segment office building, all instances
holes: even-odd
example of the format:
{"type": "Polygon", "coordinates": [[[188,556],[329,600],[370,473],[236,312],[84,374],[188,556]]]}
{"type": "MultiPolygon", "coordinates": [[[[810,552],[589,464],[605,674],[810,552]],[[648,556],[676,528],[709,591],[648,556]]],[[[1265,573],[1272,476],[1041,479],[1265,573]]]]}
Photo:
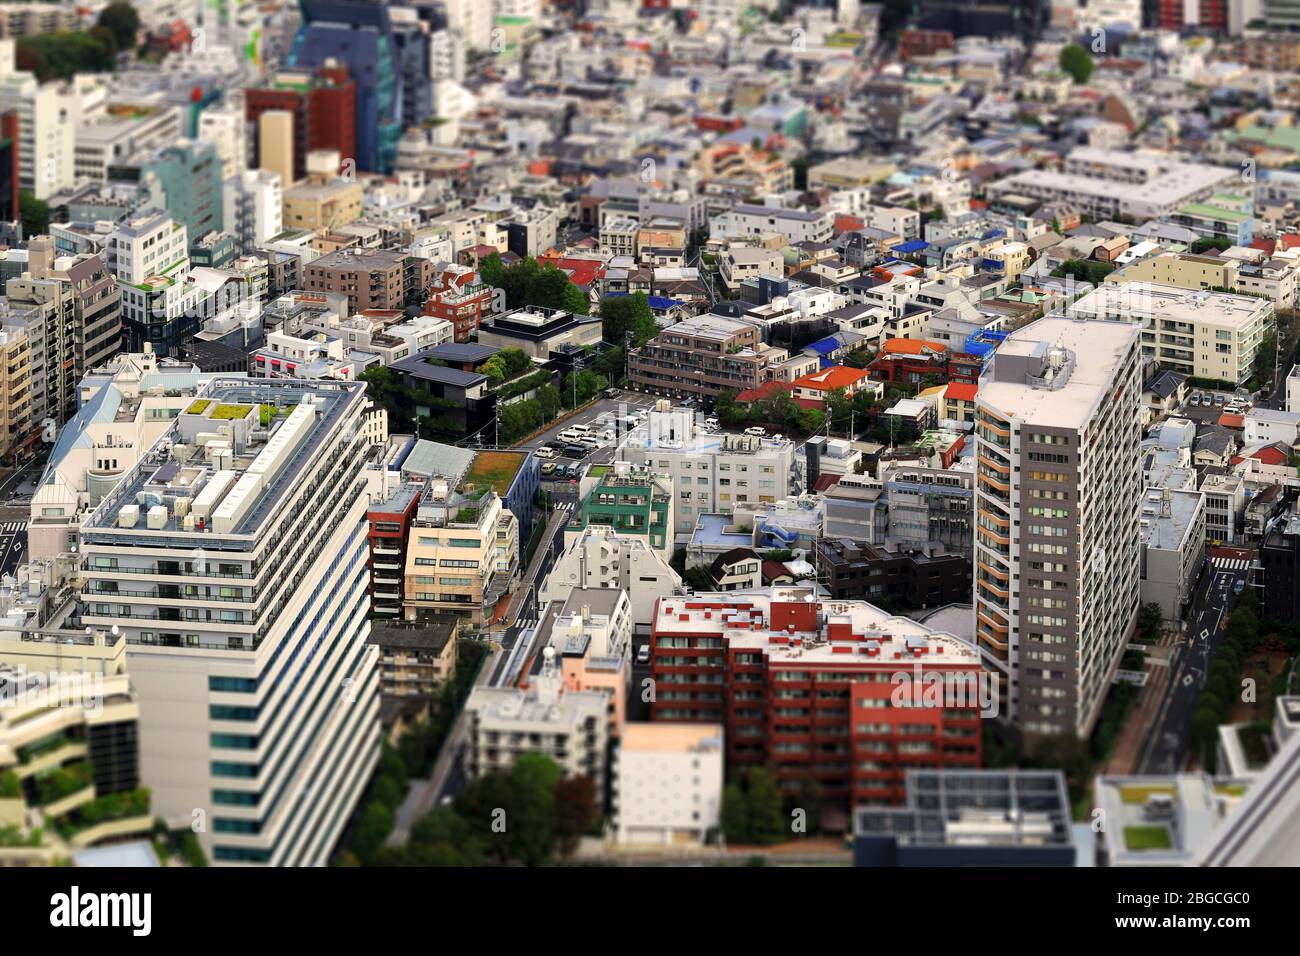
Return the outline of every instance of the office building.
{"type": "Polygon", "coordinates": [[[1138,537],[1141,493],[1139,329],[1124,323],[1043,318],[1009,335],[981,379],[977,397],[975,593],[978,644],[985,663],[1003,677],[1007,691],[1004,716],[1026,734],[1090,733],[1136,619],[1140,583],[1138,537]]]}
{"type": "Polygon", "coordinates": [[[132,680],[140,699],[141,770],[157,816],[176,828],[190,828],[201,809],[207,826],[196,834],[214,864],[325,865],[379,757],[377,649],[368,645],[366,508],[379,474],[366,468],[365,398],[362,386],[349,383],[265,382],[218,378],[208,385],[81,523],[78,549],[85,562],[76,623],[96,629],[118,627],[128,643],[132,680]]]}

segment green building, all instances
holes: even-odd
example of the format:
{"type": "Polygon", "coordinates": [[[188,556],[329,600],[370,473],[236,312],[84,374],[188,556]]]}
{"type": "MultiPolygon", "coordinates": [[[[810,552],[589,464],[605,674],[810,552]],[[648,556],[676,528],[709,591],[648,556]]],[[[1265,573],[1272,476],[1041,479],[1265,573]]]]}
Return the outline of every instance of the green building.
{"type": "Polygon", "coordinates": [[[674,547],[673,491],[671,478],[635,468],[625,462],[617,462],[606,470],[585,479],[581,488],[582,502],[575,511],[566,529],[566,540],[577,537],[589,525],[610,526],[617,534],[644,537],[652,548],[670,558],[674,547]]]}

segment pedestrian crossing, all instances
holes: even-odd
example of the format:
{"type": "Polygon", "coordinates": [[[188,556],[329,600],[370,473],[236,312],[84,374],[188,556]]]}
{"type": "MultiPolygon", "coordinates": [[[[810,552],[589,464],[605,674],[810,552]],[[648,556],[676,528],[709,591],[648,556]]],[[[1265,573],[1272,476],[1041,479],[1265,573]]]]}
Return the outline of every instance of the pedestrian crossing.
{"type": "Polygon", "coordinates": [[[520,629],[524,630],[536,627],[538,623],[538,619],[534,618],[529,618],[518,621],[517,623],[520,629]]]}
{"type": "Polygon", "coordinates": [[[1216,570],[1229,571],[1246,570],[1250,568],[1252,564],[1251,559],[1235,558],[1224,558],[1216,557],[1212,559],[1212,565],[1216,570]]]}
{"type": "Polygon", "coordinates": [[[7,522],[0,525],[0,534],[10,535],[24,531],[27,527],[27,522],[23,521],[7,522]]]}

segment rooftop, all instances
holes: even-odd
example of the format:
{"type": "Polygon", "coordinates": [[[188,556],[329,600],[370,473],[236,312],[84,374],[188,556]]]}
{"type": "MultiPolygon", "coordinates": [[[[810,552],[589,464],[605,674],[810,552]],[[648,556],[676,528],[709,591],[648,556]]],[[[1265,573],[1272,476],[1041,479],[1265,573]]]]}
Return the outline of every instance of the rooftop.
{"type": "Polygon", "coordinates": [[[104,544],[139,544],[164,546],[162,538],[180,536],[191,540],[172,547],[200,546],[213,535],[247,540],[235,547],[250,547],[259,528],[285,494],[293,489],[310,459],[327,451],[327,436],[353,404],[364,401],[362,384],[284,380],[260,382],[218,375],[197,395],[153,446],[88,517],[82,529],[87,539],[104,544]]]}

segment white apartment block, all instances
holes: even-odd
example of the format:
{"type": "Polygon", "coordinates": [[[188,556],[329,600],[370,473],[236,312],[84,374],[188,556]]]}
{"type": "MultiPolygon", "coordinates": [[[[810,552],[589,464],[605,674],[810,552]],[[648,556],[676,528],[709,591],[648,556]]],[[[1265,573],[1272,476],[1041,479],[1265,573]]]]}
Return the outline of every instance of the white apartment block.
{"type": "Polygon", "coordinates": [[[84,121],[75,131],[75,149],[74,172],[77,181],[102,183],[108,181],[108,167],[130,157],[139,150],[155,149],[174,144],[181,136],[181,122],[179,110],[174,107],[162,107],[145,115],[123,118],[104,112],[100,112],[84,121]]]}
{"type": "Polygon", "coordinates": [[[351,383],[252,382],[233,377],[215,379],[81,524],[79,542],[84,576],[77,624],[100,629],[118,628],[127,641],[132,682],[140,697],[141,776],[152,792],[154,812],[172,827],[194,827],[210,861],[221,864],[325,865],[369,778],[380,749],[378,647],[368,645],[367,507],[380,473],[366,468],[365,389],[351,383]],[[265,416],[265,407],[292,412],[265,416]]]}
{"type": "Polygon", "coordinates": [[[1184,607],[1189,603],[1205,557],[1205,496],[1201,491],[1148,488],[1143,500],[1139,522],[1141,587],[1142,604],[1155,603],[1159,605],[1166,620],[1174,622],[1181,620],[1184,607]]]}
{"type": "Polygon", "coordinates": [[[631,618],[636,634],[647,634],[653,620],[655,603],[660,596],[680,592],[682,585],[681,578],[660,552],[652,547],[644,537],[618,534],[606,525],[590,525],[570,542],[562,554],[557,557],[550,572],[538,590],[538,604],[567,601],[574,588],[603,588],[624,590],[629,597],[631,618]]]}
{"type": "Polygon", "coordinates": [[[241,171],[225,179],[223,193],[225,229],[237,238],[241,252],[252,253],[283,231],[283,202],[282,183],[279,174],[268,170],[257,169],[241,171]]]}
{"type": "Polygon", "coordinates": [[[1300,412],[1300,365],[1294,365],[1286,377],[1285,386],[1286,407],[1289,412],[1300,412]]]}
{"type": "Polygon", "coordinates": [[[535,677],[528,688],[475,686],[464,707],[471,718],[467,771],[472,779],[493,771],[509,771],[518,757],[527,753],[541,754],[554,760],[566,774],[587,776],[594,782],[598,794],[604,791],[606,767],[606,746],[608,738],[607,695],[604,691],[576,691],[565,688],[553,646],[543,650],[545,660],[541,674],[535,677]]]}
{"type": "Polygon", "coordinates": [[[1080,146],[1068,155],[1061,171],[1038,169],[1024,171],[987,184],[986,193],[993,203],[1005,195],[1027,196],[1047,202],[1068,201],[1082,212],[1096,219],[1113,219],[1126,215],[1137,222],[1168,216],[1184,205],[1207,198],[1222,190],[1240,184],[1240,169],[1235,166],[1222,166],[1176,161],[1165,154],[1146,151],[1135,152],[1080,146]]]}
{"type": "Polygon", "coordinates": [[[1241,539],[1239,528],[1248,495],[1245,476],[1235,473],[1221,474],[1207,473],[1202,480],[1200,489],[1205,497],[1205,532],[1207,543],[1212,546],[1237,544],[1241,539]]]}
{"type": "Polygon", "coordinates": [[[694,422],[694,411],[686,408],[652,409],[645,424],[627,435],[621,448],[623,460],[671,477],[675,500],[676,534],[690,534],[700,514],[733,511],[736,506],[751,503],[769,505],[788,496],[795,470],[796,448],[791,440],[741,435],[704,433],[694,422]]]}
{"type": "Polygon", "coordinates": [[[767,233],[784,234],[792,245],[802,242],[827,242],[832,236],[833,218],[829,213],[762,205],[738,204],[731,209],[711,219],[708,225],[711,237],[721,239],[758,236],[767,233]]]}
{"type": "Polygon", "coordinates": [[[1082,296],[1071,308],[1071,314],[1081,318],[1134,322],[1142,325],[1142,355],[1151,357],[1163,367],[1194,377],[1243,384],[1251,377],[1256,354],[1263,343],[1270,340],[1274,332],[1274,305],[1270,301],[1257,297],[1205,291],[1190,291],[1179,287],[1132,281],[1121,285],[1104,285],[1082,296]]]}
{"type": "Polygon", "coordinates": [[[1135,620],[1139,601],[1138,515],[1141,498],[1139,332],[1135,325],[1043,318],[1011,334],[982,375],[976,403],[975,598],[977,640],[985,664],[1003,678],[1005,718],[1028,734],[1090,733],[1135,620]]]}
{"type": "Polygon", "coordinates": [[[54,82],[39,84],[32,73],[12,71],[12,40],[0,43],[0,59],[4,58],[3,46],[8,45],[10,67],[0,67],[0,112],[17,112],[19,117],[19,182],[21,189],[43,200],[63,189],[73,186],[76,180],[75,165],[76,126],[81,97],[61,84],[54,82]]]}
{"type": "Polygon", "coordinates": [[[655,722],[626,724],[614,756],[612,797],[614,834],[618,843],[676,845],[703,842],[720,824],[725,755],[723,726],[719,724],[655,722]]]}

